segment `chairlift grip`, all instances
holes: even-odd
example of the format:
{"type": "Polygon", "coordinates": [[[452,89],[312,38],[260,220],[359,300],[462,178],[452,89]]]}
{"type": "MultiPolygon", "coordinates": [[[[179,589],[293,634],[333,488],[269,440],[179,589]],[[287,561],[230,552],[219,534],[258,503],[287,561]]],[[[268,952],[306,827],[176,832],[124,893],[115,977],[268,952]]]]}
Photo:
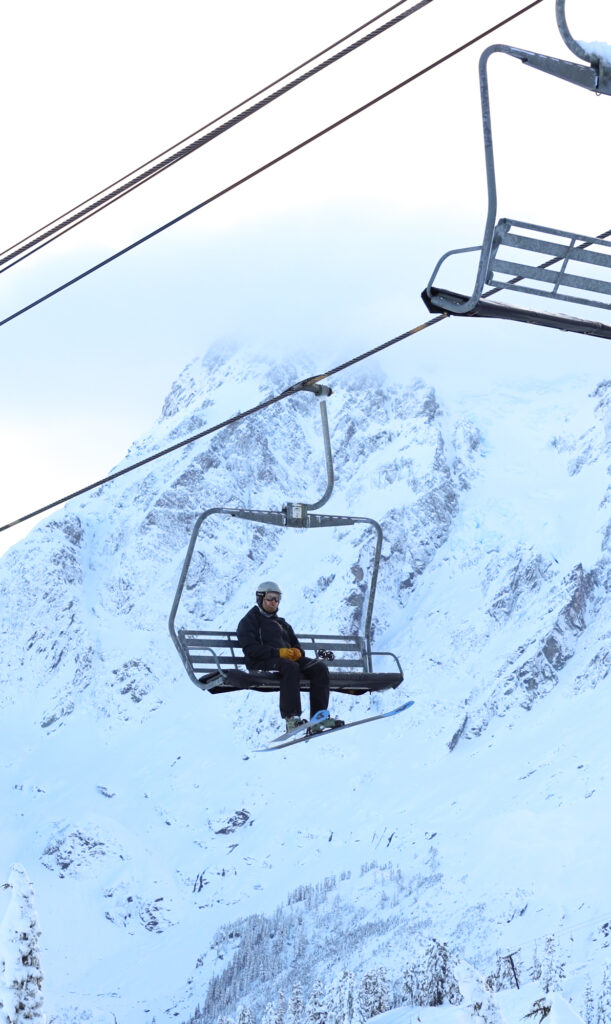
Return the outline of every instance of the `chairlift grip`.
{"type": "Polygon", "coordinates": [[[329,386],[313,382],[302,382],[300,389],[303,390],[309,391],[318,397],[328,397],[334,393],[329,386]]]}
{"type": "Polygon", "coordinates": [[[563,40],[568,48],[579,58],[592,66],[596,74],[597,80],[594,90],[597,94],[611,95],[611,64],[600,55],[587,50],[579,41],[574,38],[569,29],[565,11],[566,0],[556,0],[556,18],[558,27],[563,40]]]}

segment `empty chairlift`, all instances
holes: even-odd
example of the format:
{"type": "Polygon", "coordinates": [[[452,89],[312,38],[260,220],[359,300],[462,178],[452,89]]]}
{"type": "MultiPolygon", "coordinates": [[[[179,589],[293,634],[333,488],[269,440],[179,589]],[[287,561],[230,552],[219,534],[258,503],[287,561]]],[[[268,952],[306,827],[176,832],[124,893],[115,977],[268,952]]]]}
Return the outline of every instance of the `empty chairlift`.
{"type": "MultiPolygon", "coordinates": [[[[507,302],[488,301],[489,295],[502,290],[544,297],[547,306],[557,300],[595,309],[611,310],[611,241],[567,230],[533,224],[502,217],[497,222],[497,196],[488,81],[488,61],[494,53],[506,54],[533,68],[600,95],[611,95],[611,64],[601,56],[589,51],[570,35],[565,14],[565,0],[556,0],[556,19],[562,38],[572,52],[584,62],[579,64],[500,44],[488,47],[481,56],[479,68],[488,196],[488,212],[482,246],[450,250],[441,257],[422,296],[429,310],[451,314],[508,319],[611,339],[611,324],[552,312],[530,309],[507,302]],[[448,258],[463,253],[480,251],[480,257],[474,288],[471,296],[434,286],[439,270],[448,258]],[[485,286],[491,286],[492,291],[484,293],[485,286]]],[[[598,177],[605,177],[605,169],[599,166],[598,177]]]]}

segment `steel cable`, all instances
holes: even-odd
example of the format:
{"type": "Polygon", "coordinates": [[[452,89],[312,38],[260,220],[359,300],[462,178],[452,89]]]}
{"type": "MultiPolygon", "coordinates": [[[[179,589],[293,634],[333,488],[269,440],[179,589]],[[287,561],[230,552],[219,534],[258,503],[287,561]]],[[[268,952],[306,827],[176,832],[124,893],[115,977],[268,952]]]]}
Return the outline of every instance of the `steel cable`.
{"type": "MultiPolygon", "coordinates": [[[[0,254],[0,274],[12,268],[68,231],[152,178],[198,150],[314,76],[403,21],[434,0],[419,0],[416,4],[315,66],[205,134],[181,149],[156,163],[147,170],[137,168],[143,172],[126,181],[122,179],[102,192],[97,194],[85,208],[75,207],[63,220],[50,222],[39,234],[31,236],[0,254]]],[[[396,4],[390,8],[301,65],[253,95],[253,99],[336,46],[401,4],[396,4]]],[[[223,115],[216,118],[205,127],[210,127],[249,101],[245,100],[223,115]]],[[[175,148],[170,146],[161,156],[175,148]]],[[[194,133],[183,141],[193,138],[194,133]]]]}
{"type": "Polygon", "coordinates": [[[482,32],[455,49],[331,124],[302,141],[211,196],[120,250],[11,314],[0,321],[1,327],[111,263],[230,192],[352,119],[441,65],[493,32],[540,4],[544,0],[533,0],[528,5],[482,32]]]}
{"type": "Polygon", "coordinates": [[[0,527],[0,533],[47,512],[71,500],[117,479],[220,430],[237,423],[274,405],[301,391],[306,384],[317,383],[356,364],[445,319],[449,314],[443,313],[423,323],[316,376],[310,377],[294,384],[279,394],[271,397],[248,409],[157,452],[106,476],[42,507],[0,527]]]}
{"type": "MultiPolygon", "coordinates": [[[[0,532],[3,532],[140,468],[198,440],[270,407],[302,389],[304,385],[318,382],[382,351],[417,333],[446,319],[449,314],[442,313],[396,337],[345,362],[324,373],[297,383],[284,391],[247,410],[122,469],[27,514],[0,527],[0,532]]],[[[85,277],[216,199],[337,127],[451,58],[481,39],[539,4],[543,0],[533,0],[527,6],[493,26],[420,71],[299,144],[196,206],[80,275],[1,321],[1,326],[85,277]]]]}

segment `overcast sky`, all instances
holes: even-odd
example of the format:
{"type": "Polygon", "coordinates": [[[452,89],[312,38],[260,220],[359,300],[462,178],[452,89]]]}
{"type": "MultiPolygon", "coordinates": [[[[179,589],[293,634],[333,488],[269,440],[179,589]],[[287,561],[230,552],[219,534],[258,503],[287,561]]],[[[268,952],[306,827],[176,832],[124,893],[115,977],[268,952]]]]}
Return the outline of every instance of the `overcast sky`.
{"type": "MultiPolygon", "coordinates": [[[[334,360],[380,343],[428,318],[419,296],[439,255],[448,248],[479,243],[486,209],[477,62],[484,45],[499,41],[573,60],[556,28],[554,0],[547,0],[497,33],[192,217],[1,329],[0,428],[0,525],[106,474],[157,417],[164,397],[183,366],[217,340],[237,339],[260,350],[319,353],[321,372],[334,360]]],[[[4,140],[2,250],[144,162],[382,10],[391,0],[311,0],[307,5],[268,0],[215,4],[192,0],[109,0],[102,6],[75,0],[35,0],[3,9],[0,72],[5,98],[1,114],[4,140]]],[[[29,259],[0,276],[0,319],[167,221],[524,6],[527,0],[436,0],[397,27],[29,259]]],[[[610,150],[611,100],[566,85],[498,57],[492,73],[494,134],[503,214],[594,234],[611,228],[607,189],[610,150]]],[[[454,320],[391,358],[407,372],[426,370],[466,333],[454,320]]],[[[576,38],[611,42],[610,0],[567,0],[567,18],[576,38]]],[[[20,528],[0,535],[0,553],[26,531],[20,528]]]]}

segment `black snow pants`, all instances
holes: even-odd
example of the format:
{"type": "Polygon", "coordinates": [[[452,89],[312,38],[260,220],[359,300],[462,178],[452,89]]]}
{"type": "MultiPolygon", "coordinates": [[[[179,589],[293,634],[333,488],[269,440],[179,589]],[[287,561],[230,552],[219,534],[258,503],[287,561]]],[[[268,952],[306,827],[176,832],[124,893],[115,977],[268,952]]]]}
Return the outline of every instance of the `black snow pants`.
{"type": "Polygon", "coordinates": [[[282,718],[287,718],[302,715],[301,705],[300,681],[304,676],[309,680],[310,698],[310,718],[318,711],[327,709],[329,698],[329,674],[327,666],[321,662],[309,663],[309,659],[303,658],[296,662],[279,657],[267,660],[261,667],[270,670],[277,670],[280,675],[280,713],[282,718]]]}

